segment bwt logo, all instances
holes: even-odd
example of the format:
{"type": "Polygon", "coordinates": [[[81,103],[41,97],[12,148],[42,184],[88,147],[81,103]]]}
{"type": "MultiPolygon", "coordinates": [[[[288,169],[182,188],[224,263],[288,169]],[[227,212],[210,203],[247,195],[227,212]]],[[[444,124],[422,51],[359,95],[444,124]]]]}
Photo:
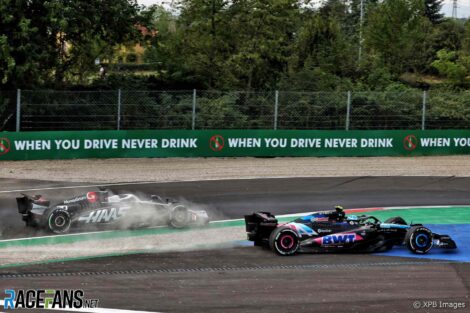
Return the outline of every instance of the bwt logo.
{"type": "Polygon", "coordinates": [[[344,234],[339,234],[329,235],[319,238],[315,240],[316,242],[322,245],[336,245],[340,244],[353,243],[357,241],[362,240],[362,237],[354,233],[348,233],[344,234]]]}
{"type": "Polygon", "coordinates": [[[4,309],[68,309],[93,308],[97,308],[99,300],[95,299],[84,299],[84,294],[83,290],[52,290],[48,289],[26,290],[18,290],[8,289],[4,291],[6,296],[4,299],[4,309]]]}

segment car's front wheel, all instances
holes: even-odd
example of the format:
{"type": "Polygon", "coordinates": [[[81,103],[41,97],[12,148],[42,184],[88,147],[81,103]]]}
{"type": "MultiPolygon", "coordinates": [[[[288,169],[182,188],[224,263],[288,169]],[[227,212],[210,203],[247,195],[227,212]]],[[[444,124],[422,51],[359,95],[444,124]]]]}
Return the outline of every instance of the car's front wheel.
{"type": "Polygon", "coordinates": [[[413,226],[408,230],[404,240],[407,247],[411,252],[418,254],[424,254],[428,252],[432,248],[433,244],[433,235],[431,231],[427,228],[423,226],[413,226]]]}
{"type": "Polygon", "coordinates": [[[48,225],[51,232],[58,234],[63,234],[68,232],[70,228],[71,223],[71,219],[70,215],[67,211],[58,209],[51,212],[48,219],[48,225]]]}
{"type": "Polygon", "coordinates": [[[269,244],[271,249],[278,254],[284,256],[294,255],[298,250],[300,246],[300,241],[298,236],[295,231],[288,227],[277,227],[271,234],[269,240],[269,244]]]}
{"type": "Polygon", "coordinates": [[[188,209],[185,207],[180,205],[173,208],[170,215],[170,220],[169,222],[172,227],[177,228],[182,228],[188,226],[188,225],[190,221],[190,215],[188,209]]]}

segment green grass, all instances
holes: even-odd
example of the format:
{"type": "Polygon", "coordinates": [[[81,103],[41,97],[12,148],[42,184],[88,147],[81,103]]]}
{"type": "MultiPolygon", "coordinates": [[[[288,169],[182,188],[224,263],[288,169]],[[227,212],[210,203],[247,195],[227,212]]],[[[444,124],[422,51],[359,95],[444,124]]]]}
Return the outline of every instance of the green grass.
{"type": "Polygon", "coordinates": [[[451,207],[447,208],[415,208],[395,210],[376,211],[368,213],[384,221],[388,218],[396,216],[400,216],[405,219],[408,223],[433,224],[470,224],[470,207],[451,207]]]}

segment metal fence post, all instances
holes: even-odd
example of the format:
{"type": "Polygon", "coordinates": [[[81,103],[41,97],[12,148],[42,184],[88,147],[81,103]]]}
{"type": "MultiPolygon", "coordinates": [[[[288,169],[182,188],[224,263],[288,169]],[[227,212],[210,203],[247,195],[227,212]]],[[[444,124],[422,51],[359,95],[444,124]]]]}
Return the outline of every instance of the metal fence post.
{"type": "Polygon", "coordinates": [[[351,91],[348,91],[347,94],[347,110],[346,115],[345,130],[348,131],[349,131],[350,125],[350,120],[351,102],[351,91]]]}
{"type": "Polygon", "coordinates": [[[423,91],[422,111],[422,115],[421,128],[423,130],[425,130],[426,114],[427,96],[427,91],[423,91]]]}
{"type": "Polygon", "coordinates": [[[278,118],[279,99],[279,92],[277,89],[275,92],[275,99],[274,116],[274,130],[277,130],[278,118]]]}
{"type": "Polygon", "coordinates": [[[121,95],[122,97],[121,90],[122,89],[118,89],[118,95],[117,112],[117,130],[120,130],[121,118],[121,104],[122,100],[121,95]]]}
{"type": "Polygon", "coordinates": [[[192,109],[192,130],[195,130],[196,114],[197,97],[197,93],[196,89],[193,89],[192,109]]]}
{"type": "Polygon", "coordinates": [[[19,132],[21,127],[21,93],[21,89],[17,89],[17,99],[16,121],[16,132],[19,132]]]}

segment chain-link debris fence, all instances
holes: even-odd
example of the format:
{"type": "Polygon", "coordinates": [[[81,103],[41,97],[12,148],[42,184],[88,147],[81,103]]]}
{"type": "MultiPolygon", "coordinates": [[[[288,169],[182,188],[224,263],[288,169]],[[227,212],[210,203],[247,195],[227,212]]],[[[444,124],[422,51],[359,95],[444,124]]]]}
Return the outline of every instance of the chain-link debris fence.
{"type": "Polygon", "coordinates": [[[0,126],[2,130],[38,131],[43,130],[96,130],[167,129],[302,129],[327,130],[429,129],[463,129],[470,128],[470,92],[453,93],[432,91],[428,92],[417,91],[399,92],[288,92],[280,91],[258,92],[236,92],[191,90],[185,91],[127,91],[123,90],[99,91],[19,91],[0,91],[0,126]]]}

